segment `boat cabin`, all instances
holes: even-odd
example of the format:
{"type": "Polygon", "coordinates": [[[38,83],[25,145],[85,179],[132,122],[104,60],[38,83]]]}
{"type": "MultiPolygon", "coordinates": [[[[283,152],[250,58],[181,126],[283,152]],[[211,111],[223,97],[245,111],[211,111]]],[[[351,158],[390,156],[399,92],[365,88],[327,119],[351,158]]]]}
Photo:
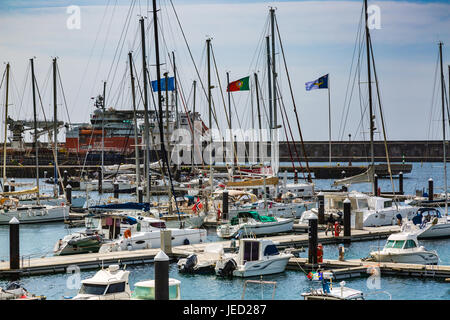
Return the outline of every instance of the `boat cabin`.
{"type": "Polygon", "coordinates": [[[400,233],[389,236],[383,249],[413,249],[419,247],[418,243],[417,238],[415,235],[403,233],[400,233]]]}
{"type": "Polygon", "coordinates": [[[240,238],[239,249],[239,254],[238,258],[239,264],[244,264],[247,262],[263,260],[264,258],[277,255],[280,253],[274,243],[270,240],[241,239],[240,238]]]}
{"type": "Polygon", "coordinates": [[[130,271],[120,270],[118,265],[110,265],[107,269],[103,269],[97,272],[92,278],[86,279],[81,281],[82,284],[77,296],[73,299],[93,299],[98,298],[103,300],[129,299],[131,294],[128,282],[129,272],[130,271]]]}
{"type": "MultiPolygon", "coordinates": [[[[149,280],[147,281],[142,281],[135,284],[134,290],[132,293],[132,300],[155,300],[155,280],[149,280]]],[[[180,286],[181,282],[177,279],[169,278],[169,300],[181,300],[181,293],[180,286]]]]}

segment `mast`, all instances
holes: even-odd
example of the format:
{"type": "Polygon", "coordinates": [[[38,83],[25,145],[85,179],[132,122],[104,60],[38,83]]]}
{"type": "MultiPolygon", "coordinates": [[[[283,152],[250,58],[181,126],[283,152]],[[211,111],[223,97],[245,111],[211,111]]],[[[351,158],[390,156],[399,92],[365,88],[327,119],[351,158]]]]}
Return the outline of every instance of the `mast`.
{"type": "Polygon", "coordinates": [[[147,71],[146,57],[145,48],[145,38],[144,23],[144,19],[142,16],[140,20],[141,34],[141,39],[143,67],[143,78],[144,100],[144,134],[143,134],[145,142],[144,163],[144,176],[145,176],[144,180],[147,184],[146,188],[146,201],[150,203],[150,186],[149,163],[149,129],[148,106],[147,71]]]}
{"type": "Polygon", "coordinates": [[[11,64],[7,63],[6,68],[6,87],[5,108],[5,126],[4,137],[3,158],[3,189],[6,182],[6,171],[7,141],[7,129],[8,109],[9,89],[9,77],[10,65],[11,64]]]}
{"type": "Polygon", "coordinates": [[[133,67],[132,52],[129,52],[128,56],[129,56],[130,73],[131,85],[132,94],[133,114],[134,128],[135,150],[135,155],[136,175],[137,187],[139,187],[141,179],[140,176],[140,162],[139,155],[138,130],[136,110],[135,93],[135,80],[133,71],[133,67]]]}
{"type": "Polygon", "coordinates": [[[212,148],[213,144],[212,129],[212,106],[211,91],[212,85],[211,87],[211,82],[210,61],[210,49],[211,43],[210,45],[211,40],[209,37],[206,41],[207,45],[207,57],[208,79],[208,98],[209,120],[210,142],[210,178],[211,196],[212,194],[213,189],[212,182],[212,165],[213,167],[212,158],[212,148]]]}
{"type": "Polygon", "coordinates": [[[58,132],[57,121],[57,76],[57,58],[53,58],[53,89],[54,111],[54,124],[53,122],[54,130],[54,151],[55,157],[54,178],[54,196],[57,197],[58,193],[57,189],[58,177],[58,155],[57,142],[58,144],[57,136],[58,132]]]}
{"type": "Polygon", "coordinates": [[[443,43],[439,41],[439,49],[440,63],[441,83],[441,87],[442,109],[442,117],[443,129],[442,127],[443,133],[443,156],[444,174],[444,178],[445,200],[445,214],[447,217],[448,213],[448,201],[447,196],[448,198],[447,185],[447,168],[446,161],[447,163],[446,156],[446,139],[445,130],[446,126],[445,117],[445,101],[444,94],[445,96],[444,79],[443,67],[442,54],[442,47],[443,43]]]}
{"type": "Polygon", "coordinates": [[[230,139],[230,143],[232,147],[233,153],[232,172],[234,172],[234,165],[237,164],[237,158],[235,152],[233,136],[232,127],[232,122],[231,103],[231,93],[229,90],[229,83],[230,85],[229,76],[229,72],[226,73],[227,77],[227,89],[228,103],[229,121],[230,139]]]}
{"type": "Polygon", "coordinates": [[[101,169],[102,167],[101,174],[101,179],[103,182],[104,178],[104,120],[105,116],[106,98],[106,81],[105,81],[103,86],[103,90],[102,109],[102,144],[101,163],[101,169]]]}
{"type": "Polygon", "coordinates": [[[191,154],[191,172],[193,172],[194,168],[194,154],[196,149],[195,146],[195,124],[196,100],[196,80],[194,80],[193,83],[193,119],[192,124],[193,122],[192,135],[192,144],[193,148],[191,154]]]}
{"type": "MultiPolygon", "coordinates": [[[[371,164],[374,168],[374,130],[374,120],[373,111],[372,98],[371,75],[370,52],[370,47],[369,49],[370,41],[370,37],[368,25],[368,13],[367,0],[364,0],[365,14],[365,26],[366,44],[367,60],[368,84],[369,106],[370,128],[370,144],[371,164]]],[[[373,184],[373,193],[375,195],[377,191],[375,189],[375,184],[373,184]]]]}
{"type": "Polygon", "coordinates": [[[271,19],[271,31],[272,39],[271,37],[272,53],[271,51],[272,59],[272,77],[273,93],[272,91],[273,97],[273,101],[272,105],[273,111],[273,129],[277,130],[277,92],[276,87],[277,75],[276,71],[275,54],[275,42],[274,21],[275,9],[271,7],[270,11],[271,19]]]}
{"type": "MultiPolygon", "coordinates": [[[[169,119],[169,107],[168,86],[168,72],[164,72],[165,84],[165,89],[166,109],[166,133],[167,139],[168,149],[170,152],[169,137],[169,124],[170,126],[169,119]]],[[[168,187],[168,193],[169,197],[168,208],[168,212],[170,216],[172,213],[172,194],[170,184],[169,182],[168,187]]]]}
{"type": "Polygon", "coordinates": [[[273,125],[272,110],[272,91],[271,78],[270,57],[270,41],[269,36],[266,36],[266,40],[267,58],[267,65],[268,71],[267,69],[268,87],[268,98],[269,118],[269,126],[270,138],[272,142],[272,129],[273,125]]]}
{"type": "Polygon", "coordinates": [[[38,190],[37,191],[37,204],[41,203],[40,202],[39,191],[39,167],[38,154],[37,127],[37,120],[36,99],[35,84],[34,63],[34,58],[30,59],[31,64],[32,88],[33,105],[34,121],[34,138],[36,165],[36,185],[38,190]]]}
{"type": "Polygon", "coordinates": [[[175,109],[175,128],[178,128],[179,123],[178,114],[178,93],[177,72],[175,59],[175,55],[173,51],[172,52],[173,67],[174,77],[174,85],[175,109]]]}

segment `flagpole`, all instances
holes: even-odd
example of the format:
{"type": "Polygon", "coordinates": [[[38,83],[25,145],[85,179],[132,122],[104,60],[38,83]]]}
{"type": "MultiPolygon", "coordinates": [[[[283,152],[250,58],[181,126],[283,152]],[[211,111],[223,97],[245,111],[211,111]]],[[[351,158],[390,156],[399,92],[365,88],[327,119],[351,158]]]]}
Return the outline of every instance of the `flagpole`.
{"type": "Polygon", "coordinates": [[[328,73],[327,80],[328,93],[328,97],[329,121],[329,164],[331,168],[331,111],[330,94],[330,78],[328,73]]]}

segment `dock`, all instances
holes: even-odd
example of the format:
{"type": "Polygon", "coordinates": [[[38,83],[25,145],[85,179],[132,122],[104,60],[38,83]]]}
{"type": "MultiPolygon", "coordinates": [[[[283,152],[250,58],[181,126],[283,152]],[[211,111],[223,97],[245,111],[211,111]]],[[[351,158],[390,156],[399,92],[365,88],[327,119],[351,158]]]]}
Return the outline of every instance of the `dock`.
{"type": "Polygon", "coordinates": [[[339,280],[360,277],[370,277],[375,268],[379,268],[380,275],[387,276],[406,276],[422,278],[431,278],[441,280],[449,279],[450,273],[450,265],[427,265],[396,263],[392,263],[365,261],[358,259],[344,260],[344,261],[324,259],[322,263],[315,265],[309,264],[306,258],[291,258],[287,267],[288,270],[297,270],[306,271],[306,272],[320,268],[321,270],[331,272],[334,280],[339,280]]]}
{"type": "MultiPolygon", "coordinates": [[[[153,262],[153,257],[160,251],[159,247],[154,249],[149,249],[130,251],[122,251],[103,253],[95,253],[79,254],[63,256],[55,256],[36,258],[26,258],[22,257],[19,270],[10,270],[9,265],[9,261],[0,262],[0,279],[13,275],[27,276],[54,273],[66,273],[69,267],[73,266],[77,266],[81,269],[97,269],[103,266],[106,267],[111,264],[128,265],[148,264],[153,262]]],[[[385,226],[387,227],[367,228],[360,230],[352,229],[351,241],[364,241],[385,238],[401,229],[397,226],[385,226]]],[[[232,248],[232,240],[224,240],[226,241],[209,242],[191,245],[177,246],[172,248],[172,253],[166,253],[173,259],[185,257],[192,253],[202,253],[208,244],[221,244],[226,252],[232,248]]],[[[303,248],[308,246],[308,234],[286,234],[277,236],[265,237],[274,241],[279,249],[290,248],[303,248]]],[[[323,244],[335,244],[344,242],[344,237],[334,237],[330,231],[326,237],[325,232],[318,232],[318,241],[323,244]]]]}

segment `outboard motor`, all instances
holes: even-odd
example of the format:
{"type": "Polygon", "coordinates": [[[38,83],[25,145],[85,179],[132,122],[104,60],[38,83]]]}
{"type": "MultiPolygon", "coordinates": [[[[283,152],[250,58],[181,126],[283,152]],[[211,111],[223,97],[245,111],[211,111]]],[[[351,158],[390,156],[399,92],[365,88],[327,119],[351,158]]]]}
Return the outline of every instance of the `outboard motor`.
{"type": "Polygon", "coordinates": [[[186,261],[180,261],[179,268],[179,272],[182,273],[194,273],[195,270],[194,269],[198,262],[197,255],[195,254],[191,254],[185,259],[184,260],[186,261]]]}
{"type": "Polygon", "coordinates": [[[236,270],[237,266],[237,265],[234,259],[230,259],[226,261],[223,268],[219,270],[219,276],[231,278],[233,275],[233,271],[236,270]]]}

